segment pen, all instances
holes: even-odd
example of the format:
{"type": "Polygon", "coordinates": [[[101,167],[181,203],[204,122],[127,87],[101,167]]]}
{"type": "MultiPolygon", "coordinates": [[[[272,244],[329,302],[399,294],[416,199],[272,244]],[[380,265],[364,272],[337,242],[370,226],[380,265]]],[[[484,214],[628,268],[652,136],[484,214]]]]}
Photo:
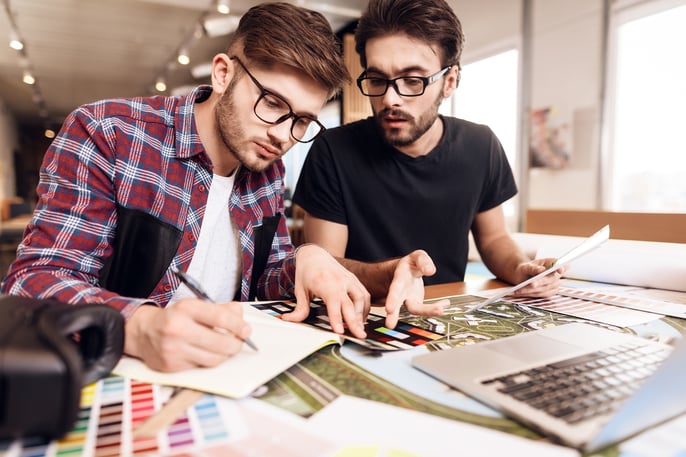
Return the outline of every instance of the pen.
{"type": "MultiPolygon", "coordinates": [[[[173,269],[174,274],[180,279],[182,283],[186,285],[197,297],[209,302],[214,302],[201,287],[196,280],[191,277],[187,274],[177,269],[173,269]]],[[[249,338],[245,338],[247,339],[243,340],[246,344],[256,351],[258,351],[258,349],[254,342],[249,338]]]]}

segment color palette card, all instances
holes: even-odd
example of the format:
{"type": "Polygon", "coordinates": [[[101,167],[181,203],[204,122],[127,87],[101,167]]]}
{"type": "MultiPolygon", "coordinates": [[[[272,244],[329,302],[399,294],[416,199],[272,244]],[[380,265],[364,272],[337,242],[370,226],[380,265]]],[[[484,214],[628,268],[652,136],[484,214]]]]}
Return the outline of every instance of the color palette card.
{"type": "Polygon", "coordinates": [[[249,431],[237,408],[236,403],[211,395],[204,395],[169,426],[153,437],[136,437],[134,432],[138,426],[161,409],[170,396],[171,388],[147,383],[117,376],[110,376],[82,389],[81,402],[77,420],[70,432],[61,439],[52,441],[29,440],[17,441],[7,452],[7,457],[131,457],[157,455],[202,455],[205,449],[219,445],[231,444],[248,436],[249,431]]]}
{"type": "MultiPolygon", "coordinates": [[[[369,313],[365,327],[367,339],[360,339],[353,336],[346,327],[345,334],[340,336],[345,339],[352,341],[369,349],[380,351],[390,351],[408,349],[442,338],[442,335],[400,320],[394,329],[390,329],[385,326],[385,316],[369,313]]],[[[321,302],[312,302],[310,306],[310,313],[303,323],[322,330],[333,332],[327,313],[326,306],[321,302]]],[[[282,302],[255,303],[254,307],[273,316],[280,318],[283,314],[291,312],[295,306],[282,302]]]]}
{"type": "Polygon", "coordinates": [[[590,300],[601,303],[610,304],[627,308],[686,319],[686,293],[680,292],[629,286],[602,286],[596,287],[582,288],[560,287],[559,294],[564,296],[590,300]]]}
{"type": "Polygon", "coordinates": [[[653,321],[661,317],[656,314],[630,309],[623,308],[586,299],[567,296],[560,294],[548,298],[526,297],[507,297],[507,301],[514,303],[555,312],[620,327],[629,327],[653,321]]]}

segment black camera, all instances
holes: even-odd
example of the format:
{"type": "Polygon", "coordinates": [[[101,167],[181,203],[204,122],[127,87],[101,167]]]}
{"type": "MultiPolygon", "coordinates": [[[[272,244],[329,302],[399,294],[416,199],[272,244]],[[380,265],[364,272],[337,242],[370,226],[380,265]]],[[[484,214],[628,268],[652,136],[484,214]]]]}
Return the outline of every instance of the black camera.
{"type": "Polygon", "coordinates": [[[118,311],[108,306],[100,304],[69,305],[50,299],[46,300],[4,295],[0,299],[0,439],[13,439],[21,437],[43,437],[49,439],[60,438],[72,429],[78,414],[82,387],[110,373],[122,355],[124,340],[124,320],[118,311]]]}

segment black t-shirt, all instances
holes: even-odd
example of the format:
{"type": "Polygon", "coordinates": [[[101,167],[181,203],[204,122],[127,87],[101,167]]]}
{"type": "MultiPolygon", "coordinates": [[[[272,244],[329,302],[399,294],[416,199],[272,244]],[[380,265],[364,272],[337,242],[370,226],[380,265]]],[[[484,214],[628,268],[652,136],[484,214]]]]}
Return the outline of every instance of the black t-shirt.
{"type": "Polygon", "coordinates": [[[326,131],[311,147],[295,190],[293,201],[315,217],[347,225],[349,235],[345,257],[358,260],[375,261],[405,255],[416,249],[426,250],[437,265],[437,274],[424,280],[426,284],[463,281],[469,248],[468,234],[476,214],[496,207],[516,194],[517,190],[512,172],[500,142],[488,127],[449,117],[443,117],[444,133],[438,146],[424,157],[411,158],[384,142],[373,117],[326,131]]]}

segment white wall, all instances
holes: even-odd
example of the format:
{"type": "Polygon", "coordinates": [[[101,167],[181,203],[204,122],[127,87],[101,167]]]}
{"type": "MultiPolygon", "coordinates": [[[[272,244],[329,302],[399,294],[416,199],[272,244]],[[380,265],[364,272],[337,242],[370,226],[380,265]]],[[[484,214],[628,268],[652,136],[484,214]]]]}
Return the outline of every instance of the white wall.
{"type": "Polygon", "coordinates": [[[520,35],[522,12],[521,1],[517,0],[447,0],[460,20],[465,38],[465,46],[462,59],[463,63],[473,61],[501,51],[504,46],[509,46],[520,41],[520,35]]]}
{"type": "Polygon", "coordinates": [[[15,188],[14,152],[18,147],[18,138],[16,124],[13,117],[8,111],[3,101],[0,99],[0,199],[16,195],[15,188]]]}
{"type": "MultiPolygon", "coordinates": [[[[524,202],[525,207],[593,209],[597,207],[599,187],[599,147],[602,76],[602,12],[603,0],[531,0],[532,33],[530,98],[524,103],[534,109],[549,107],[553,109],[554,123],[567,125],[567,141],[571,161],[566,169],[531,168],[528,178],[528,202],[524,202]]],[[[448,0],[461,21],[466,38],[462,63],[468,63],[499,52],[508,47],[521,45],[523,8],[521,0],[448,0]]],[[[519,157],[529,157],[527,152],[519,157]]]]}
{"type": "Polygon", "coordinates": [[[529,207],[544,208],[569,208],[592,209],[597,206],[599,162],[599,115],[601,107],[602,67],[602,0],[538,0],[533,2],[533,18],[531,104],[532,109],[552,107],[555,121],[569,126],[567,140],[569,145],[570,161],[567,168],[559,170],[540,168],[531,169],[529,176],[529,207]]]}

